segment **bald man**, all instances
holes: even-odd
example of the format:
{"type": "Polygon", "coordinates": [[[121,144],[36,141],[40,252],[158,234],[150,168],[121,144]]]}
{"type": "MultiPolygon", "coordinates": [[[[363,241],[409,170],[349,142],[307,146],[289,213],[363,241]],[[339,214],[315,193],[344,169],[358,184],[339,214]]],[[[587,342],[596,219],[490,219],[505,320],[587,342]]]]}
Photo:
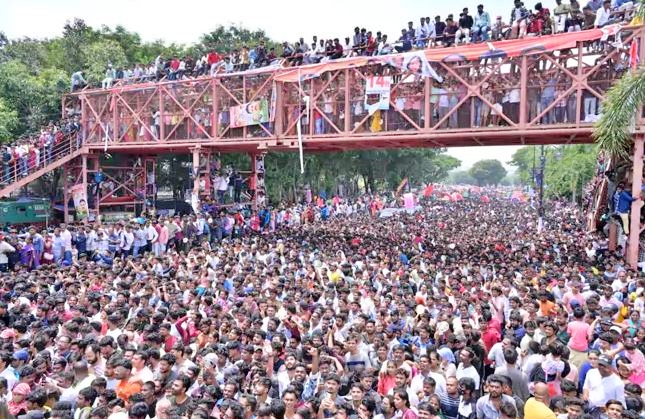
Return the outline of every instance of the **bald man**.
{"type": "Polygon", "coordinates": [[[524,409],[524,419],[556,419],[556,415],[549,407],[549,403],[550,399],[548,386],[544,383],[536,383],[534,389],[534,397],[528,399],[525,404],[524,409]]]}

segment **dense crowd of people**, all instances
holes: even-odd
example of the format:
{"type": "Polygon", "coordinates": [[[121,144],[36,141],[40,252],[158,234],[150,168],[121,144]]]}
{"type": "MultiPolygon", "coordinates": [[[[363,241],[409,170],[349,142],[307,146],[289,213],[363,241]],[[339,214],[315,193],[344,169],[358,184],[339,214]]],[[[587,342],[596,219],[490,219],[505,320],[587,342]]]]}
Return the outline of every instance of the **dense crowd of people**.
{"type": "MultiPolygon", "coordinates": [[[[165,80],[177,80],[221,73],[230,73],[267,66],[271,64],[282,66],[313,64],[346,57],[382,55],[435,47],[443,47],[466,43],[519,38],[585,30],[631,20],[639,3],[625,0],[590,0],[583,8],[577,0],[566,2],[557,0],[552,12],[539,1],[532,10],[520,0],[514,0],[508,23],[500,15],[493,20],[482,4],[478,5],[475,13],[471,15],[468,8],[463,8],[458,17],[451,13],[444,19],[438,15],[433,18],[420,16],[418,23],[410,21],[397,38],[390,38],[382,32],[356,27],[352,35],[344,38],[323,39],[313,36],[311,42],[301,38],[296,42],[283,42],[280,49],[268,46],[261,39],[256,46],[246,45],[226,51],[211,51],[198,58],[187,56],[157,57],[153,63],[136,63],[130,66],[113,67],[109,62],[100,86],[107,89],[115,83],[132,83],[165,80]]],[[[73,91],[88,85],[80,70],[72,76],[71,87],[73,91]]]]}
{"type": "Polygon", "coordinates": [[[37,134],[25,136],[11,143],[3,144],[0,148],[1,163],[0,180],[0,186],[9,184],[20,178],[25,177],[33,171],[43,167],[60,157],[60,146],[67,140],[73,139],[77,144],[81,144],[80,131],[80,121],[79,116],[70,114],[65,118],[56,122],[51,122],[40,130],[37,134]]]}
{"type": "Polygon", "coordinates": [[[437,190],[417,212],[378,217],[387,200],[365,196],[355,201],[314,199],[312,203],[247,216],[233,215],[233,229],[222,229],[215,217],[201,215],[147,218],[106,225],[61,225],[52,231],[13,230],[0,237],[0,332],[0,409],[2,417],[67,419],[152,418],[308,419],[314,417],[485,419],[535,418],[637,418],[643,415],[645,282],[597,233],[586,233],[581,212],[568,204],[553,203],[547,213],[545,230],[536,235],[535,210],[496,191],[473,191],[450,201],[437,190]]]}

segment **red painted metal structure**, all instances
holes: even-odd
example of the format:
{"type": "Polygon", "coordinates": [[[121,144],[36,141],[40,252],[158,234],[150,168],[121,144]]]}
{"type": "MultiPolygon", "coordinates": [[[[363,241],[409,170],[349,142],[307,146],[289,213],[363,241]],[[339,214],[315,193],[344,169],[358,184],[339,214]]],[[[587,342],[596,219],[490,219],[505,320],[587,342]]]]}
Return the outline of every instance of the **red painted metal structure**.
{"type": "MultiPolygon", "coordinates": [[[[15,181],[0,189],[0,197],[8,195],[46,172],[66,164],[68,174],[76,170],[76,176],[64,177],[72,184],[88,184],[87,174],[100,169],[99,157],[104,153],[127,155],[151,162],[160,154],[193,154],[193,166],[199,167],[200,154],[243,152],[255,156],[271,151],[294,151],[299,149],[298,123],[301,127],[303,152],[331,152],[360,149],[592,143],[593,121],[607,90],[629,67],[629,44],[639,41],[641,57],[645,57],[643,37],[644,27],[623,27],[617,36],[601,42],[602,37],[617,32],[617,28],[452,48],[422,52],[443,82],[411,72],[404,68],[382,64],[381,59],[366,58],[339,60],[329,64],[279,69],[259,69],[238,73],[178,81],[125,84],[109,89],[84,90],[64,96],[62,105],[64,114],[75,113],[80,116],[82,141],[70,140],[63,145],[48,165],[30,170],[23,178],[16,173],[15,181]],[[271,106],[272,122],[235,128],[229,109],[255,101],[267,101],[271,106]],[[388,110],[368,114],[365,87],[368,80],[387,78],[392,81],[388,110]]],[[[132,190],[138,186],[116,179],[118,186],[132,190]]],[[[640,119],[635,130],[641,130],[640,119]]],[[[98,207],[111,205],[104,201],[98,207]]]]}

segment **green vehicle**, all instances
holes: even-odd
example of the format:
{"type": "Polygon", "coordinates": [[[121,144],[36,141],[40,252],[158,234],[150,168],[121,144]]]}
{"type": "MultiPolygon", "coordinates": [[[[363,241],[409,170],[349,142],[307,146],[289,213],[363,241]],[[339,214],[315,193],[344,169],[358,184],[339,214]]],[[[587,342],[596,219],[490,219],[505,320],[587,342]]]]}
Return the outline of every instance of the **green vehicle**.
{"type": "Polygon", "coordinates": [[[43,198],[25,198],[16,200],[0,202],[0,229],[11,227],[26,225],[40,226],[45,227],[51,219],[51,200],[43,198]]]}

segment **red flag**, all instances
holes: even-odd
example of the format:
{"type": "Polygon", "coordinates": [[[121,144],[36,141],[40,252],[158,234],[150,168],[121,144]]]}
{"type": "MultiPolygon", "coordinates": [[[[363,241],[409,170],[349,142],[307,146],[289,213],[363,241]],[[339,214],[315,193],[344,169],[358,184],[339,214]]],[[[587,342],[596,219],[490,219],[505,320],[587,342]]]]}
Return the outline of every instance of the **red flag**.
{"type": "Polygon", "coordinates": [[[630,45],[629,58],[630,56],[630,69],[635,70],[638,66],[640,60],[638,52],[638,42],[635,40],[633,40],[630,45]]]}

